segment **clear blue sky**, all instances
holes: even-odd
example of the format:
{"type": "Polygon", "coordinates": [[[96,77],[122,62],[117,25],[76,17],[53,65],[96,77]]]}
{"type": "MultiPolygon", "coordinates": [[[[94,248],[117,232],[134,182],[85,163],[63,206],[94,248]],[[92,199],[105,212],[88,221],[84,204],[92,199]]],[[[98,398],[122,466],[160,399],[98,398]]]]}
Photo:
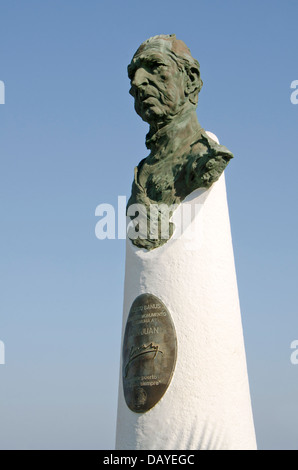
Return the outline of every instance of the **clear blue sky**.
{"type": "Polygon", "coordinates": [[[198,116],[203,128],[213,132],[236,156],[226,170],[227,187],[254,416],[259,449],[298,449],[298,367],[290,363],[290,343],[298,337],[297,286],[297,179],[298,167],[297,137],[298,107],[290,102],[291,82],[298,79],[297,56],[297,25],[298,5],[296,1],[184,1],[46,0],[2,0],[0,6],[0,78],[6,85],[6,104],[0,106],[1,209],[0,254],[1,263],[0,336],[6,347],[6,365],[0,365],[0,449],[110,449],[114,448],[122,315],[125,251],[124,240],[98,240],[95,236],[95,207],[102,203],[116,204],[118,195],[129,196],[134,167],[147,153],[144,143],[147,127],[134,112],[126,67],[140,43],[152,35],[174,33],[187,44],[200,63],[204,85],[200,95],[198,116]]]}

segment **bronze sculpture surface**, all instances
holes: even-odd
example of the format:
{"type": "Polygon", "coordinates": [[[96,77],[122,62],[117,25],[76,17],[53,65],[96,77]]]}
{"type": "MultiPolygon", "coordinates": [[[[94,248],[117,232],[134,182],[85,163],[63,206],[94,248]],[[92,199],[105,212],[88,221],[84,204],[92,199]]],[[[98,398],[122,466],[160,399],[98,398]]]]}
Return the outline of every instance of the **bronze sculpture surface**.
{"type": "MultiPolygon", "coordinates": [[[[198,188],[208,188],[218,179],[233,156],[228,149],[212,140],[198,122],[196,111],[198,96],[203,84],[200,75],[199,62],[192,57],[186,45],[174,35],[160,35],[149,39],[140,45],[128,67],[128,73],[131,83],[130,94],[134,97],[136,113],[151,126],[146,138],[146,145],[151,153],[136,166],[131,195],[127,205],[128,213],[133,221],[134,217],[129,211],[130,206],[137,204],[145,208],[146,218],[150,217],[150,206],[157,205],[177,206],[192,192],[198,188]]],[[[149,250],[159,247],[168,241],[159,236],[153,239],[148,232],[144,236],[131,240],[134,245],[149,250]]],[[[173,234],[174,226],[170,222],[169,237],[173,234]]]]}

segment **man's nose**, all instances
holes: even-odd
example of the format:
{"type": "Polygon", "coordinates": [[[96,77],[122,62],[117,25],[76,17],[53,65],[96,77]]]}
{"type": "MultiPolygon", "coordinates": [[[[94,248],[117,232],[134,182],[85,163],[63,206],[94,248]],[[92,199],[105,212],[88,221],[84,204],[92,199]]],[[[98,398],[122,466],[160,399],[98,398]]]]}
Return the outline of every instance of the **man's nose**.
{"type": "Polygon", "coordinates": [[[148,72],[143,68],[141,66],[135,73],[132,82],[131,81],[132,86],[139,87],[143,85],[147,85],[149,82],[148,76],[148,72]]]}

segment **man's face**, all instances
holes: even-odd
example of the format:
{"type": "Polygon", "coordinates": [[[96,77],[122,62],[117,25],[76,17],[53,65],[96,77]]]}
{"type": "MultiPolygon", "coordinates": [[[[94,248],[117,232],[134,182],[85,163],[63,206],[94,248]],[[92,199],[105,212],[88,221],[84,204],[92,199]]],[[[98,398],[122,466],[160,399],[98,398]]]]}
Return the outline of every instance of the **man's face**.
{"type": "Polygon", "coordinates": [[[154,47],[148,47],[137,53],[128,68],[128,72],[131,83],[130,94],[135,98],[135,109],[142,119],[150,124],[155,123],[161,123],[165,122],[178,113],[181,108],[186,101],[185,90],[185,73],[179,70],[175,61],[171,58],[167,52],[168,44],[166,41],[158,41],[162,44],[154,44],[154,47]]]}

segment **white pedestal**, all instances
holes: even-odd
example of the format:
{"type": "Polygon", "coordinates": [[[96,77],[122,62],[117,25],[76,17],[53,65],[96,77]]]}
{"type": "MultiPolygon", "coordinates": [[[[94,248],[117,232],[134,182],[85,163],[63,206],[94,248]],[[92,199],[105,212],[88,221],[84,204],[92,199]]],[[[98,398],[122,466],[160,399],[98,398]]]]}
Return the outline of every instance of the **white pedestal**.
{"type": "Polygon", "coordinates": [[[149,252],[135,247],[127,239],[122,341],[130,307],[137,296],[143,293],[152,293],[164,303],[171,315],[176,329],[178,348],[177,361],[172,380],[165,394],[155,406],[145,413],[135,413],[128,408],[124,399],[121,368],[120,373],[116,449],[174,450],[217,449],[256,449],[256,444],[249,389],[237,286],[224,175],[220,179],[208,190],[200,189],[191,194],[182,204],[200,204],[200,210],[187,230],[191,230],[197,221],[199,230],[194,240],[172,238],[163,246],[149,252]]]}

